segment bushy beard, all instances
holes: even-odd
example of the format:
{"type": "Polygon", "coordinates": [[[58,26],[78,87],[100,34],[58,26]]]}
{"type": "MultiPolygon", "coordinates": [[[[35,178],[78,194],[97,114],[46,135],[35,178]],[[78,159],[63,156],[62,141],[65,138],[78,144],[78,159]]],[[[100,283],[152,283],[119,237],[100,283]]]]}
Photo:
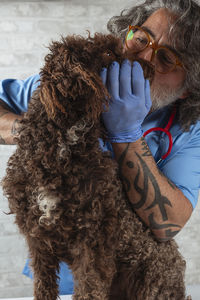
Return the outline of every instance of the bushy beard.
{"type": "Polygon", "coordinates": [[[166,84],[167,85],[156,85],[155,86],[154,81],[151,86],[151,96],[152,104],[151,111],[154,111],[166,106],[174,103],[178,98],[182,96],[182,95],[185,90],[184,84],[182,82],[181,86],[177,87],[176,89],[172,88],[166,84]]]}

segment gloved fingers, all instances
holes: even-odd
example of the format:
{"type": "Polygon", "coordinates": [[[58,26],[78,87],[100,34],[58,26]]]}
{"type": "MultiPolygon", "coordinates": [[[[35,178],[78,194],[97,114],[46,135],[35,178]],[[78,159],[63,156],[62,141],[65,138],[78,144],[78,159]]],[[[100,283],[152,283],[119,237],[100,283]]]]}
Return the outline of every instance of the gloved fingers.
{"type": "Polygon", "coordinates": [[[143,73],[143,70],[140,64],[136,61],[133,62],[132,71],[132,93],[136,96],[140,98],[142,98],[144,97],[145,81],[143,73]]]}
{"type": "Polygon", "coordinates": [[[107,76],[107,68],[103,68],[100,73],[100,76],[102,81],[104,85],[105,86],[106,86],[107,76]]]}
{"type": "Polygon", "coordinates": [[[115,60],[110,66],[108,69],[107,78],[107,87],[108,91],[113,98],[115,99],[119,99],[119,75],[120,67],[119,65],[115,60]]]}
{"type": "Polygon", "coordinates": [[[145,82],[145,104],[148,111],[149,111],[152,105],[151,96],[150,85],[149,80],[146,79],[145,82]]]}
{"type": "Polygon", "coordinates": [[[121,65],[119,77],[119,89],[120,97],[121,99],[125,99],[127,96],[132,94],[131,77],[131,71],[132,67],[131,66],[131,62],[127,59],[123,61],[121,65]]]}

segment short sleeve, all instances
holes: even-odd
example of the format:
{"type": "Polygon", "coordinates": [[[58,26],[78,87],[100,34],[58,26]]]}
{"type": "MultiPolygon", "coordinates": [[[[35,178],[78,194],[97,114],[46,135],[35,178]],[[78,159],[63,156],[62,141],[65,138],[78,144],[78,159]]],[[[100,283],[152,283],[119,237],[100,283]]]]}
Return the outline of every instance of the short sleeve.
{"type": "Polygon", "coordinates": [[[190,201],[194,209],[197,203],[198,199],[200,184],[200,131],[198,131],[190,140],[181,147],[172,158],[167,161],[161,169],[164,175],[170,179],[183,193],[190,201]]]}
{"type": "Polygon", "coordinates": [[[11,108],[14,113],[19,114],[23,112],[26,112],[28,108],[28,104],[34,91],[38,87],[40,78],[39,75],[35,75],[23,80],[11,79],[7,79],[0,81],[0,99],[1,99],[11,108]]]}

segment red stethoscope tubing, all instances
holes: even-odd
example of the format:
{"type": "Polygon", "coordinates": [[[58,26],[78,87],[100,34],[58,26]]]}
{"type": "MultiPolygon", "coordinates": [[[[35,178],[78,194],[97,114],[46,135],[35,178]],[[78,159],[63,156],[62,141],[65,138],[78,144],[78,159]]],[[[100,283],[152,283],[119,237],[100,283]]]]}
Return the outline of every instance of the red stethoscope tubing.
{"type": "Polygon", "coordinates": [[[163,160],[170,154],[173,144],[172,136],[170,132],[169,131],[170,128],[172,124],[176,114],[176,108],[174,105],[174,107],[171,114],[168,122],[166,126],[164,127],[166,128],[156,127],[152,128],[144,132],[143,137],[144,137],[153,131],[161,131],[166,133],[169,139],[169,146],[167,152],[160,158],[163,160]]]}

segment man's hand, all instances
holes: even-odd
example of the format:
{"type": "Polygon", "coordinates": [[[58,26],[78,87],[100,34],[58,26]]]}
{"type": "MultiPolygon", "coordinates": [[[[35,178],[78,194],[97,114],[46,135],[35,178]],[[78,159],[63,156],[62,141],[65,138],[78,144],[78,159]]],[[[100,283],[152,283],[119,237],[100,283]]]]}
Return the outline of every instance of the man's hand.
{"type": "Polygon", "coordinates": [[[116,62],[113,62],[109,69],[102,69],[101,76],[103,82],[111,96],[111,100],[108,112],[102,113],[104,124],[108,131],[108,135],[110,142],[116,143],[133,142],[139,139],[143,134],[141,124],[151,108],[150,90],[149,81],[144,79],[142,68],[138,62],[134,62],[132,65],[128,60],[124,60],[121,66],[116,62]]]}
{"type": "Polygon", "coordinates": [[[1,100],[0,101],[0,144],[14,144],[14,140],[13,140],[17,133],[18,122],[23,118],[23,116],[14,114],[5,103],[1,100]]]}

